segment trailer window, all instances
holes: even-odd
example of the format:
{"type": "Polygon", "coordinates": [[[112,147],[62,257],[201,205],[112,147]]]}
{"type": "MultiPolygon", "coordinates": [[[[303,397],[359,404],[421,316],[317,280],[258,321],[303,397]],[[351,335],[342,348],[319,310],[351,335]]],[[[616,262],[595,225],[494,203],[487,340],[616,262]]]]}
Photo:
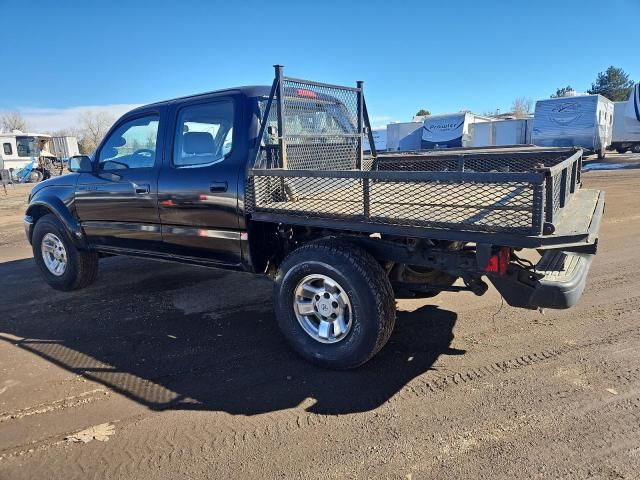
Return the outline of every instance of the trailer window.
{"type": "Polygon", "coordinates": [[[3,150],[5,155],[12,155],[12,145],[9,143],[4,143],[3,146],[3,150]]]}
{"type": "Polygon", "coordinates": [[[38,154],[37,142],[35,137],[16,137],[17,153],[19,157],[28,157],[37,156],[38,154]]]}

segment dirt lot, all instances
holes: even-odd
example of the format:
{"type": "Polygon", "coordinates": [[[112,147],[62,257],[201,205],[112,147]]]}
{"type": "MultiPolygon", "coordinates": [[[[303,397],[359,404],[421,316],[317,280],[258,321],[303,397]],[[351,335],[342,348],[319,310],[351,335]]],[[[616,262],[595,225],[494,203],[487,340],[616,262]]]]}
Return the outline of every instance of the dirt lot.
{"type": "Polygon", "coordinates": [[[23,234],[21,220],[27,189],[18,187],[0,201],[0,479],[40,478],[345,478],[640,478],[640,169],[585,172],[585,185],[606,190],[607,206],[599,252],[593,264],[586,292],[577,308],[567,311],[530,312],[504,307],[494,289],[482,298],[469,293],[443,294],[428,301],[399,301],[398,324],[389,344],[374,360],[356,371],[337,373],[311,367],[288,350],[275,327],[268,280],[243,274],[122,258],[102,260],[99,280],[87,290],[71,293],[53,292],[39,277],[23,234]]]}

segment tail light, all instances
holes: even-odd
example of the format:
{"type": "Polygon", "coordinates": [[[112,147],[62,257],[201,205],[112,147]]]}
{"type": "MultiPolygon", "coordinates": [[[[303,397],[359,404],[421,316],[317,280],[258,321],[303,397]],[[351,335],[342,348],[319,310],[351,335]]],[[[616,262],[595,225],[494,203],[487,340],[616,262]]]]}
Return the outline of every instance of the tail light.
{"type": "Polygon", "coordinates": [[[317,98],[317,94],[314,92],[310,90],[304,89],[296,89],[296,95],[300,97],[311,98],[317,98]]]}
{"type": "Polygon", "coordinates": [[[502,247],[498,252],[490,257],[488,262],[485,268],[485,271],[494,273],[505,274],[510,260],[510,248],[506,247],[502,247]]]}

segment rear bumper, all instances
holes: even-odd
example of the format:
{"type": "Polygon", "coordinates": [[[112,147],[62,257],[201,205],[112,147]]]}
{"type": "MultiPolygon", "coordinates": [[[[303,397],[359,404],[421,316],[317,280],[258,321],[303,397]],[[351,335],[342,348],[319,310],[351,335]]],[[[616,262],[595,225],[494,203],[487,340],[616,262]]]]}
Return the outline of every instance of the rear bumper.
{"type": "Polygon", "coordinates": [[[532,309],[540,308],[559,309],[570,308],[576,304],[584,291],[588,274],[594,255],[585,253],[570,252],[559,250],[550,250],[543,255],[533,271],[514,264],[510,265],[506,275],[489,274],[490,280],[510,306],[532,309]]]}

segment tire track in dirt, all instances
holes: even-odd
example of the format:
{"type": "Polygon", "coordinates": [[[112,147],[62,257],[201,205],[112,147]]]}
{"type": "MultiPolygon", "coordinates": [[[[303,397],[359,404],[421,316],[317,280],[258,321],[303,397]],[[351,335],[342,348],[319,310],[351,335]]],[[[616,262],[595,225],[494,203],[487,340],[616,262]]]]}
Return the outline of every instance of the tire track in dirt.
{"type": "MultiPolygon", "coordinates": [[[[322,415],[306,412],[291,414],[291,410],[265,414],[258,417],[243,417],[239,423],[236,417],[225,414],[216,415],[215,425],[208,422],[197,422],[186,425],[168,422],[172,427],[159,433],[150,428],[134,428],[154,419],[154,415],[126,419],[116,423],[116,430],[127,431],[127,436],[115,436],[112,442],[117,442],[117,449],[105,450],[108,446],[99,446],[104,457],[100,465],[105,468],[99,474],[106,476],[127,476],[136,472],[134,468],[152,468],[160,463],[169,462],[181,462],[198,457],[219,456],[222,451],[232,451],[250,442],[275,442],[292,432],[327,425],[335,421],[343,422],[350,416],[336,415],[322,415]]],[[[521,369],[545,363],[572,352],[640,337],[640,326],[621,331],[599,340],[595,340],[578,345],[565,345],[481,366],[408,385],[390,400],[387,406],[406,400],[410,397],[417,398],[434,395],[479,381],[485,381],[521,369]]],[[[59,438],[28,448],[5,453],[0,459],[5,460],[29,454],[42,453],[51,448],[64,448],[69,445],[59,438]]],[[[75,465],[74,471],[80,471],[83,464],[95,463],[95,458],[83,451],[84,445],[68,447],[74,450],[63,456],[65,466],[75,465]]],[[[627,369],[613,377],[625,379],[628,385],[639,383],[640,369],[627,369]]],[[[553,396],[554,409],[564,405],[578,406],[571,395],[557,392],[553,396]]],[[[618,433],[611,432],[612,443],[623,435],[636,432],[626,424],[630,418],[625,416],[618,433]]],[[[626,398],[620,397],[609,401],[599,409],[610,408],[626,398]]],[[[47,464],[52,468],[58,460],[49,458],[47,464]]],[[[594,406],[585,401],[583,407],[594,411],[594,406]]],[[[640,406],[637,402],[630,405],[640,406]]],[[[72,433],[68,432],[62,438],[72,433]]]]}

